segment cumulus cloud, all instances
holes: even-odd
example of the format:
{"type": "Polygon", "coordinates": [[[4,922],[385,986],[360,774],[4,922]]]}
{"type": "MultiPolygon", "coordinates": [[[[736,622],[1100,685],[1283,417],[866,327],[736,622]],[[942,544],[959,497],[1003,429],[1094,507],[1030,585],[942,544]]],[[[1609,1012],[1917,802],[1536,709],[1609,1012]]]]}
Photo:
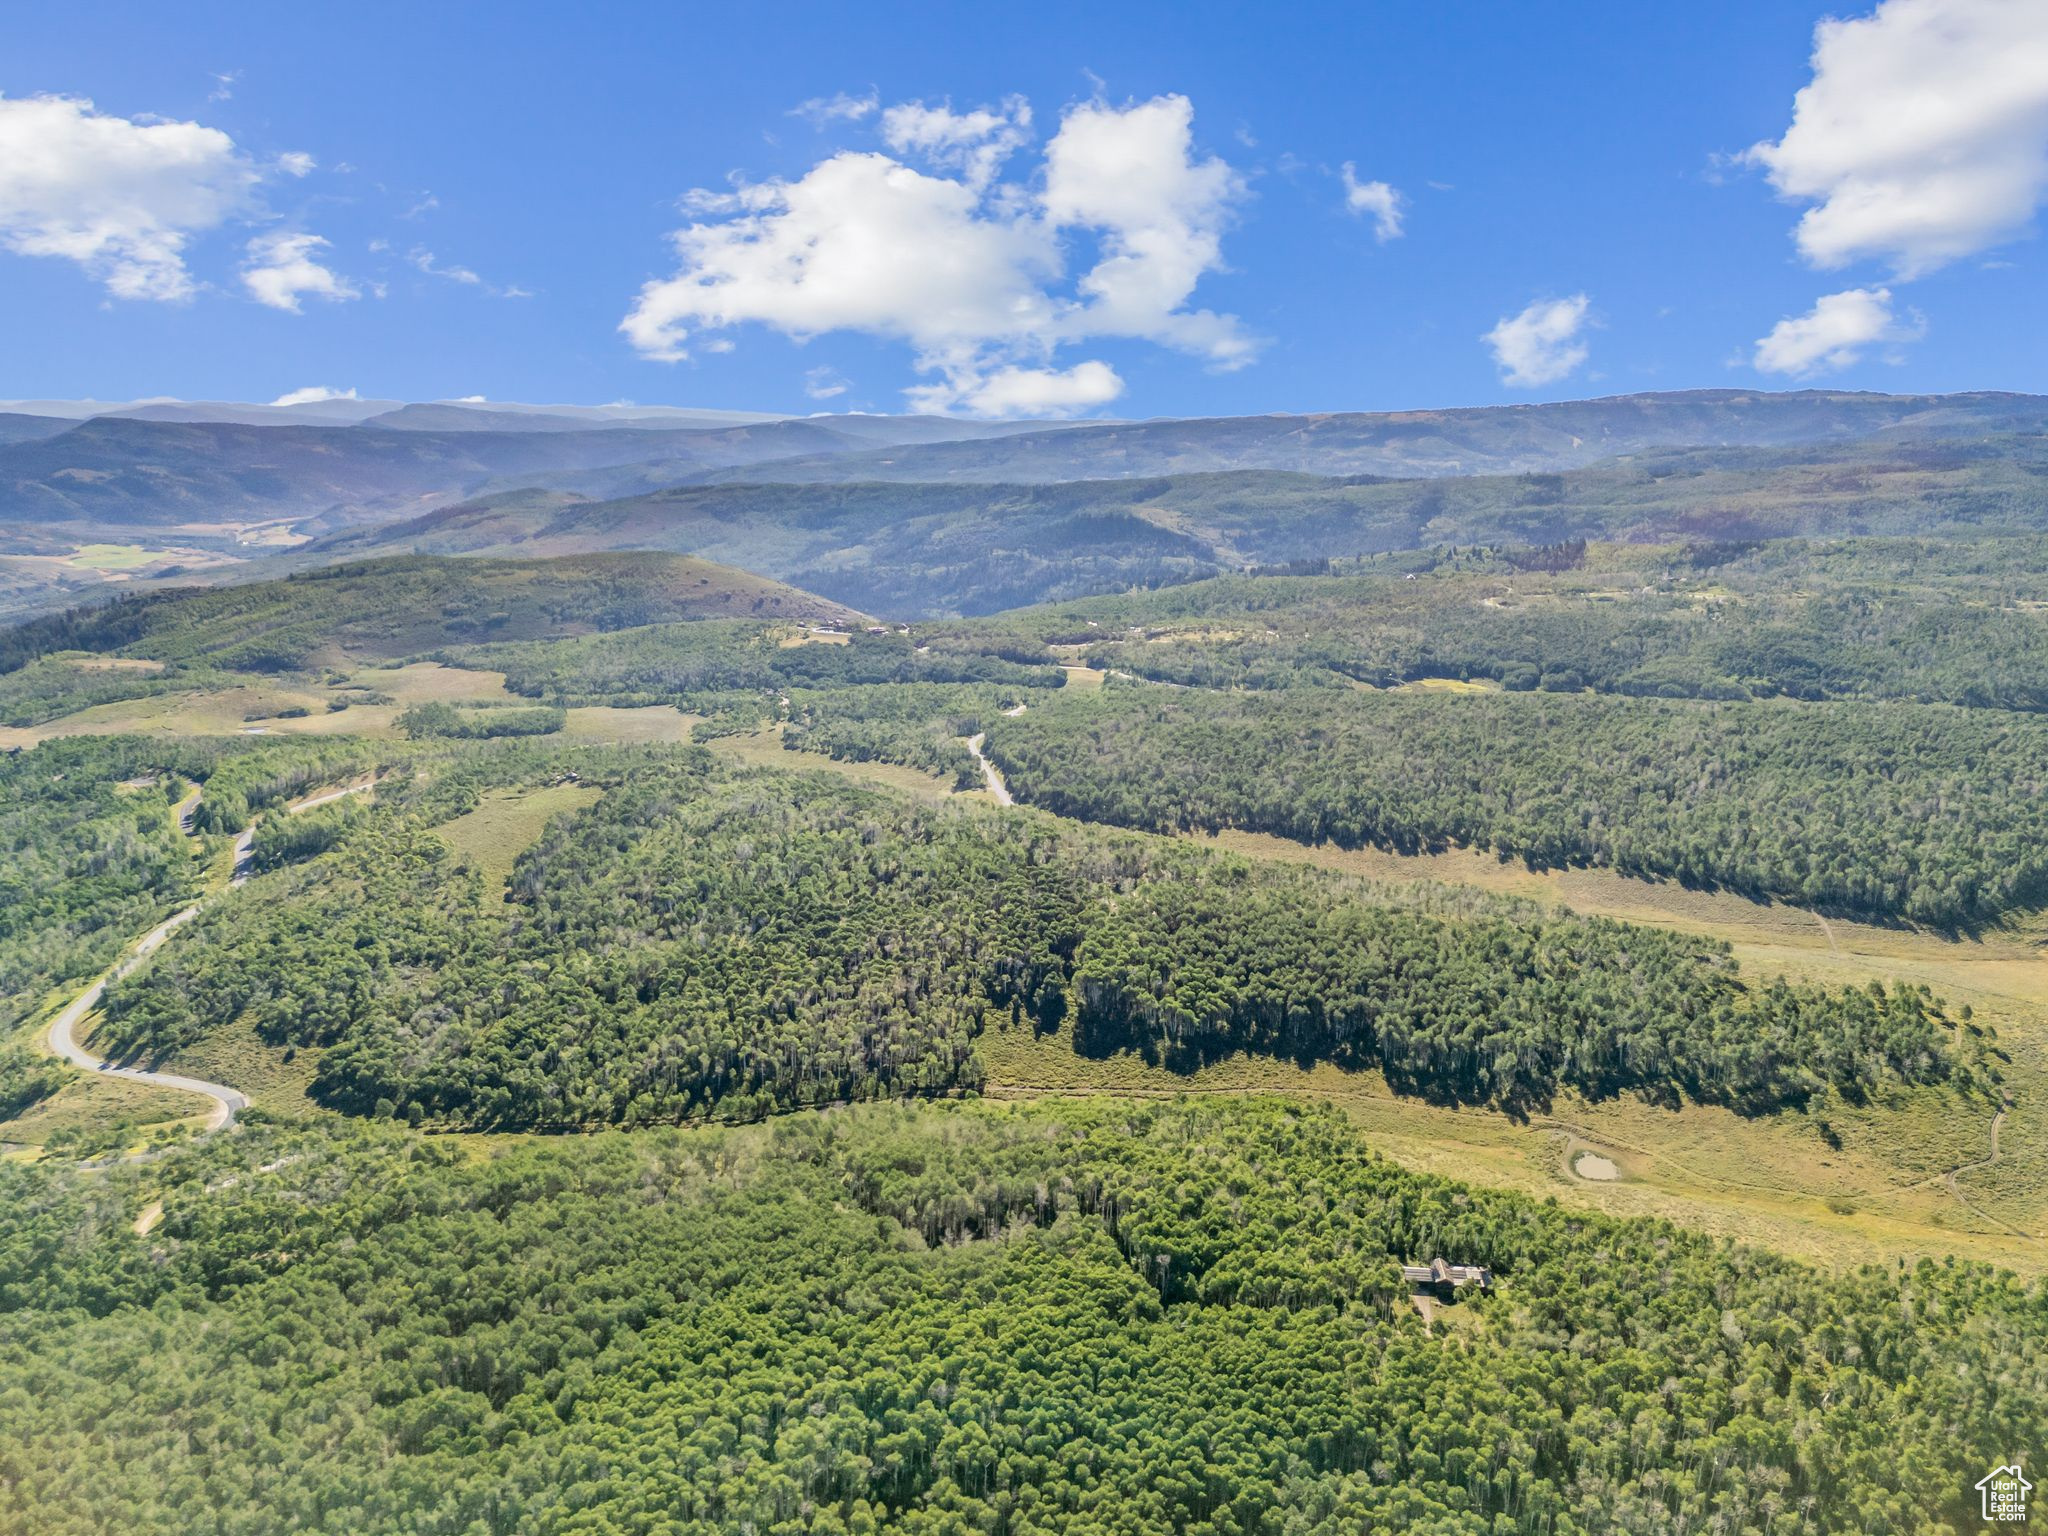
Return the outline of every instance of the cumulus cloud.
{"type": "Polygon", "coordinates": [[[1862,257],[1888,260],[1899,277],[1913,277],[2008,239],[2026,228],[2048,187],[2048,9],[2037,0],[1886,0],[1865,18],[1824,20],[1815,28],[1811,82],[1796,95],[1792,122],[1780,140],[1756,144],[1745,154],[1786,198],[1811,204],[1796,227],[1799,250],[1817,268],[1837,268],[1862,257]]]}
{"type": "Polygon", "coordinates": [[[619,328],[640,352],[673,361],[709,344],[703,334],[757,322],[799,339],[840,329],[907,342],[919,371],[936,376],[910,393],[920,408],[1063,415],[1115,397],[1122,385],[1106,363],[1048,366],[1056,348],[1103,336],[1150,340],[1228,369],[1250,361],[1256,346],[1234,317],[1187,307],[1199,279],[1222,265],[1221,239],[1245,185],[1228,164],[1193,153],[1191,105],[1169,95],[1119,108],[1096,102],[1069,109],[1045,150],[1042,185],[994,184],[996,169],[1026,141],[1031,116],[1021,100],[964,113],[914,102],[882,114],[882,138],[896,154],[842,150],[794,181],[736,182],[728,191],[692,193],[682,204],[694,220],[671,237],[679,262],[675,275],[647,283],[619,328]],[[1068,285],[1069,241],[1092,236],[1095,260],[1068,285]]]}
{"type": "Polygon", "coordinates": [[[1402,236],[1406,198],[1386,181],[1358,181],[1354,163],[1346,162],[1341,166],[1341,177],[1346,193],[1346,207],[1353,213],[1374,218],[1375,238],[1382,243],[1402,236]]]}
{"type": "Polygon", "coordinates": [[[1520,388],[1536,387],[1564,379],[1586,361],[1590,350],[1581,337],[1590,322],[1590,300],[1584,293],[1564,298],[1534,301],[1514,316],[1504,317],[1482,338],[1491,350],[1505,384],[1520,388]]]}
{"type": "Polygon", "coordinates": [[[295,151],[283,153],[277,157],[277,163],[279,168],[295,178],[303,178],[317,168],[317,163],[312,155],[302,152],[295,151]]]}
{"type": "Polygon", "coordinates": [[[330,243],[318,235],[286,232],[259,236],[248,242],[241,279],[250,296],[263,305],[292,313],[302,313],[301,298],[309,296],[333,303],[360,298],[360,291],[317,259],[330,243]]]}
{"type": "Polygon", "coordinates": [[[882,114],[881,129],[884,142],[900,154],[920,154],[936,167],[960,170],[970,187],[986,187],[1005,160],[1028,140],[1032,117],[1028,102],[1014,95],[998,110],[983,108],[956,114],[948,104],[932,108],[918,101],[891,107],[882,114]]]}
{"type": "Polygon", "coordinates": [[[269,403],[274,407],[283,407],[331,401],[353,401],[359,398],[356,388],[341,390],[325,386],[309,386],[286,393],[269,403]]]}
{"type": "Polygon", "coordinates": [[[1192,104],[1175,94],[1120,109],[1096,102],[1071,109],[1046,151],[1045,216],[1052,225],[1097,230],[1103,256],[1078,284],[1088,303],[1068,319],[1078,334],[1123,336],[1158,341],[1204,357],[1217,366],[1230,369],[1250,361],[1256,347],[1235,317],[1182,309],[1201,276],[1222,266],[1221,237],[1246,189],[1241,175],[1217,157],[1196,161],[1192,151],[1192,104]]]}
{"type": "Polygon", "coordinates": [[[1803,377],[1844,368],[1858,362],[1869,347],[1915,340],[1924,332],[1924,323],[1916,313],[1904,321],[1894,313],[1892,292],[1881,287],[1849,290],[1821,297],[1807,314],[1780,320],[1756,345],[1753,362],[1758,371],[1803,377]]]}
{"type": "Polygon", "coordinates": [[[1061,417],[1114,400],[1123,393],[1124,382],[1107,363],[1091,359],[1064,370],[1008,366],[955,383],[951,381],[913,388],[906,392],[915,410],[941,412],[964,410],[976,415],[995,417],[1034,416],[1061,417]]]}
{"type": "Polygon", "coordinates": [[[100,113],[88,99],[61,96],[0,98],[0,243],[17,254],[71,259],[118,298],[184,302],[198,290],[183,258],[190,239],[247,210],[261,173],[225,133],[191,122],[133,120],[100,113]]]}

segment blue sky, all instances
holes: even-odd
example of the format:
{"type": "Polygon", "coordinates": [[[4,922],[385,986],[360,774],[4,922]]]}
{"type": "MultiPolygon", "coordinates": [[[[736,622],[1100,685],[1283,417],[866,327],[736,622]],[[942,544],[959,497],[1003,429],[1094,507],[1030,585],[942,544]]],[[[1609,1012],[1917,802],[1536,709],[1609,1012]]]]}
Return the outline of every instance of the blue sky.
{"type": "Polygon", "coordinates": [[[268,399],[313,386],[383,397],[658,403],[790,411],[932,408],[1148,416],[1458,405],[1703,386],[2048,390],[2048,293],[2035,213],[2048,172],[2048,12],[2035,0],[1893,0],[1855,5],[1816,66],[1817,4],[1141,5],[709,7],[120,5],[75,3],[13,11],[0,64],[0,397],[268,399]]]}

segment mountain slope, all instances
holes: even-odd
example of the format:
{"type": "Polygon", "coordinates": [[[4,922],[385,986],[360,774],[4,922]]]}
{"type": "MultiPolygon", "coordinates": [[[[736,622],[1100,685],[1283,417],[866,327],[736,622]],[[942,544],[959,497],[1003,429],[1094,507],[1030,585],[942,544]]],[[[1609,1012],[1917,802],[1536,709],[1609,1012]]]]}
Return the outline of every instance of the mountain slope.
{"type": "MultiPolygon", "coordinates": [[[[1426,477],[1564,470],[1620,455],[1673,446],[1756,446],[1835,442],[1894,433],[1927,437],[2048,430],[2048,397],[1988,393],[1935,396],[1895,396],[1815,391],[1778,394],[1730,390],[1623,396],[1597,400],[1436,411],[1317,414],[1079,425],[979,442],[955,442],[777,466],[778,480],[1035,482],[1257,469],[1335,475],[1426,477]]],[[[747,477],[714,471],[703,478],[728,481],[747,477]]]]}
{"type": "Polygon", "coordinates": [[[560,555],[600,549],[684,549],[895,616],[974,613],[1099,591],[1185,580],[1232,570],[1457,543],[1543,544],[1577,537],[1637,541],[2048,529],[2048,439],[2032,436],[1968,442],[1856,442],[1813,447],[1662,451],[1560,474],[1398,480],[1239,472],[1056,484],[744,484],[682,487],[613,501],[528,491],[482,498],[391,525],[341,534],[308,548],[315,558],[388,552],[560,555]]]}
{"type": "Polygon", "coordinates": [[[0,633],[0,674],[59,649],[119,653],[177,662],[203,659],[223,667],[266,672],[354,660],[388,660],[456,643],[569,636],[655,623],[708,618],[745,618],[847,623],[863,617],[850,608],[748,573],[679,555],[597,555],[558,560],[527,561],[408,558],[354,562],[280,580],[231,587],[166,589],[31,622],[0,633]]]}
{"type": "Polygon", "coordinates": [[[462,498],[499,483],[524,483],[543,475],[574,477],[637,461],[660,460],[690,471],[850,449],[852,441],[808,422],[777,422],[721,428],[674,430],[414,431],[364,427],[258,426],[97,418],[53,436],[0,448],[0,521],[58,522],[99,527],[164,527],[185,523],[330,515],[345,522],[375,513],[396,514],[462,498]]]}

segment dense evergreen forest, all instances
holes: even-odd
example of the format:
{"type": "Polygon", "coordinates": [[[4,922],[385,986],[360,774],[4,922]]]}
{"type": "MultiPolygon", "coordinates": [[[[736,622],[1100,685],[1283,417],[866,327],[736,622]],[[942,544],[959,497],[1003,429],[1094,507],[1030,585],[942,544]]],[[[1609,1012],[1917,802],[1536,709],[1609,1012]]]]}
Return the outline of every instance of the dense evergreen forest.
{"type": "Polygon", "coordinates": [[[391,1531],[654,1536],[1115,1532],[1128,1536],[1497,1536],[1725,1529],[1779,1533],[1924,1533],[1976,1529],[1972,1482],[2019,1447],[2048,1444],[2048,1300],[2039,1283],[1952,1262],[1831,1275],[1649,1221],[1619,1222],[1405,1172],[1371,1153],[1336,1112],[1267,1102],[869,1108],[748,1131],[617,1134],[480,1149],[373,1128],[262,1128],[112,1175],[0,1164],[0,1530],[52,1535],[391,1531]],[[1444,1310],[1431,1333],[1406,1300],[1397,1265],[1441,1255],[1492,1267],[1496,1288],[1444,1310]],[[166,1188],[162,1225],[134,1233],[144,1179],[166,1188]]]}
{"type": "Polygon", "coordinates": [[[1938,706],[1699,702],[1540,695],[1294,691],[1260,694],[1125,685],[1088,698],[1055,699],[990,724],[987,749],[1021,799],[1068,815],[1161,831],[1238,826],[1311,841],[1425,852],[1455,845],[1492,849],[1544,868],[1593,862],[1646,878],[1671,878],[1814,906],[1942,924],[1973,924],[2048,897],[2048,728],[2032,717],[1938,706]]]}
{"type": "Polygon", "coordinates": [[[809,1104],[973,1089],[981,1080],[974,1040],[986,1028],[1069,1029],[1078,1050],[1140,1052],[1177,1068],[1242,1049],[1381,1069],[1402,1091],[1524,1110],[1561,1089],[1707,1100],[1754,1112],[1802,1101],[1826,1086],[1861,1095],[1891,1082],[1951,1082],[1972,1093],[1994,1081],[1987,1040],[1921,992],[1749,985],[1717,944],[1460,893],[1374,886],[1026,816],[926,806],[826,777],[730,771],[702,751],[581,751],[502,743],[385,780],[376,810],[289,832],[312,856],[219,901],[147,966],[111,989],[101,1042],[155,1059],[244,1017],[273,1045],[322,1047],[315,1093],[351,1112],[477,1127],[569,1126],[715,1115],[736,1120],[809,1104]],[[513,867],[507,890],[488,890],[431,829],[497,784],[546,782],[570,771],[606,791],[594,806],[555,820],[513,867]]]}

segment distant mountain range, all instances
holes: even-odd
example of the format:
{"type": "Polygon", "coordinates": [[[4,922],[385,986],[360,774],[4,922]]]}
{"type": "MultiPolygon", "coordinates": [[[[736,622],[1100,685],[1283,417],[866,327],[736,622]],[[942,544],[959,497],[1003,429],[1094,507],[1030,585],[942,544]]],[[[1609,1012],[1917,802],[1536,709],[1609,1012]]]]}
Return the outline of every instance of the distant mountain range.
{"type": "Polygon", "coordinates": [[[657,408],[336,401],[259,408],[153,403],[78,421],[20,412],[0,414],[0,609],[74,600],[91,584],[201,574],[214,581],[366,553],[568,554],[647,548],[700,554],[890,615],[974,612],[1240,568],[1451,542],[1535,542],[1580,537],[1648,539],[2040,528],[2048,482],[2048,397],[1992,393],[1929,396],[1718,390],[1461,410],[1062,424],[847,415],[677,424],[687,413],[657,408]],[[80,570],[68,552],[101,542],[121,548],[124,562],[80,570]],[[253,420],[150,419],[216,410],[258,413],[253,420]],[[333,409],[359,419],[308,425],[296,414],[333,409]]]}
{"type": "MultiPolygon", "coordinates": [[[[782,482],[873,480],[1033,483],[1253,469],[1416,478],[1574,469],[1614,457],[1673,447],[1740,447],[1830,443],[1884,436],[1949,438],[2048,430],[2048,397],[1995,393],[1907,396],[1811,391],[1781,394],[1720,390],[1624,396],[1585,401],[1432,411],[1298,415],[1086,424],[983,441],[955,441],[859,456],[791,460],[775,467],[782,482]]],[[[744,478],[727,470],[706,478],[744,478]]]]}
{"type": "Polygon", "coordinates": [[[295,562],[392,553],[554,556],[630,548],[682,551],[749,569],[893,617],[986,612],[1093,592],[1182,581],[1255,566],[1360,556],[1431,545],[1538,544],[1581,538],[1646,542],[2048,530],[2048,438],[2037,434],[1954,441],[1876,439],[1794,447],[1656,450],[1565,472],[1413,479],[1244,471],[1048,484],[890,483],[693,485],[607,501],[534,489],[480,498],[399,522],[339,532],[294,554],[295,562]]]}

